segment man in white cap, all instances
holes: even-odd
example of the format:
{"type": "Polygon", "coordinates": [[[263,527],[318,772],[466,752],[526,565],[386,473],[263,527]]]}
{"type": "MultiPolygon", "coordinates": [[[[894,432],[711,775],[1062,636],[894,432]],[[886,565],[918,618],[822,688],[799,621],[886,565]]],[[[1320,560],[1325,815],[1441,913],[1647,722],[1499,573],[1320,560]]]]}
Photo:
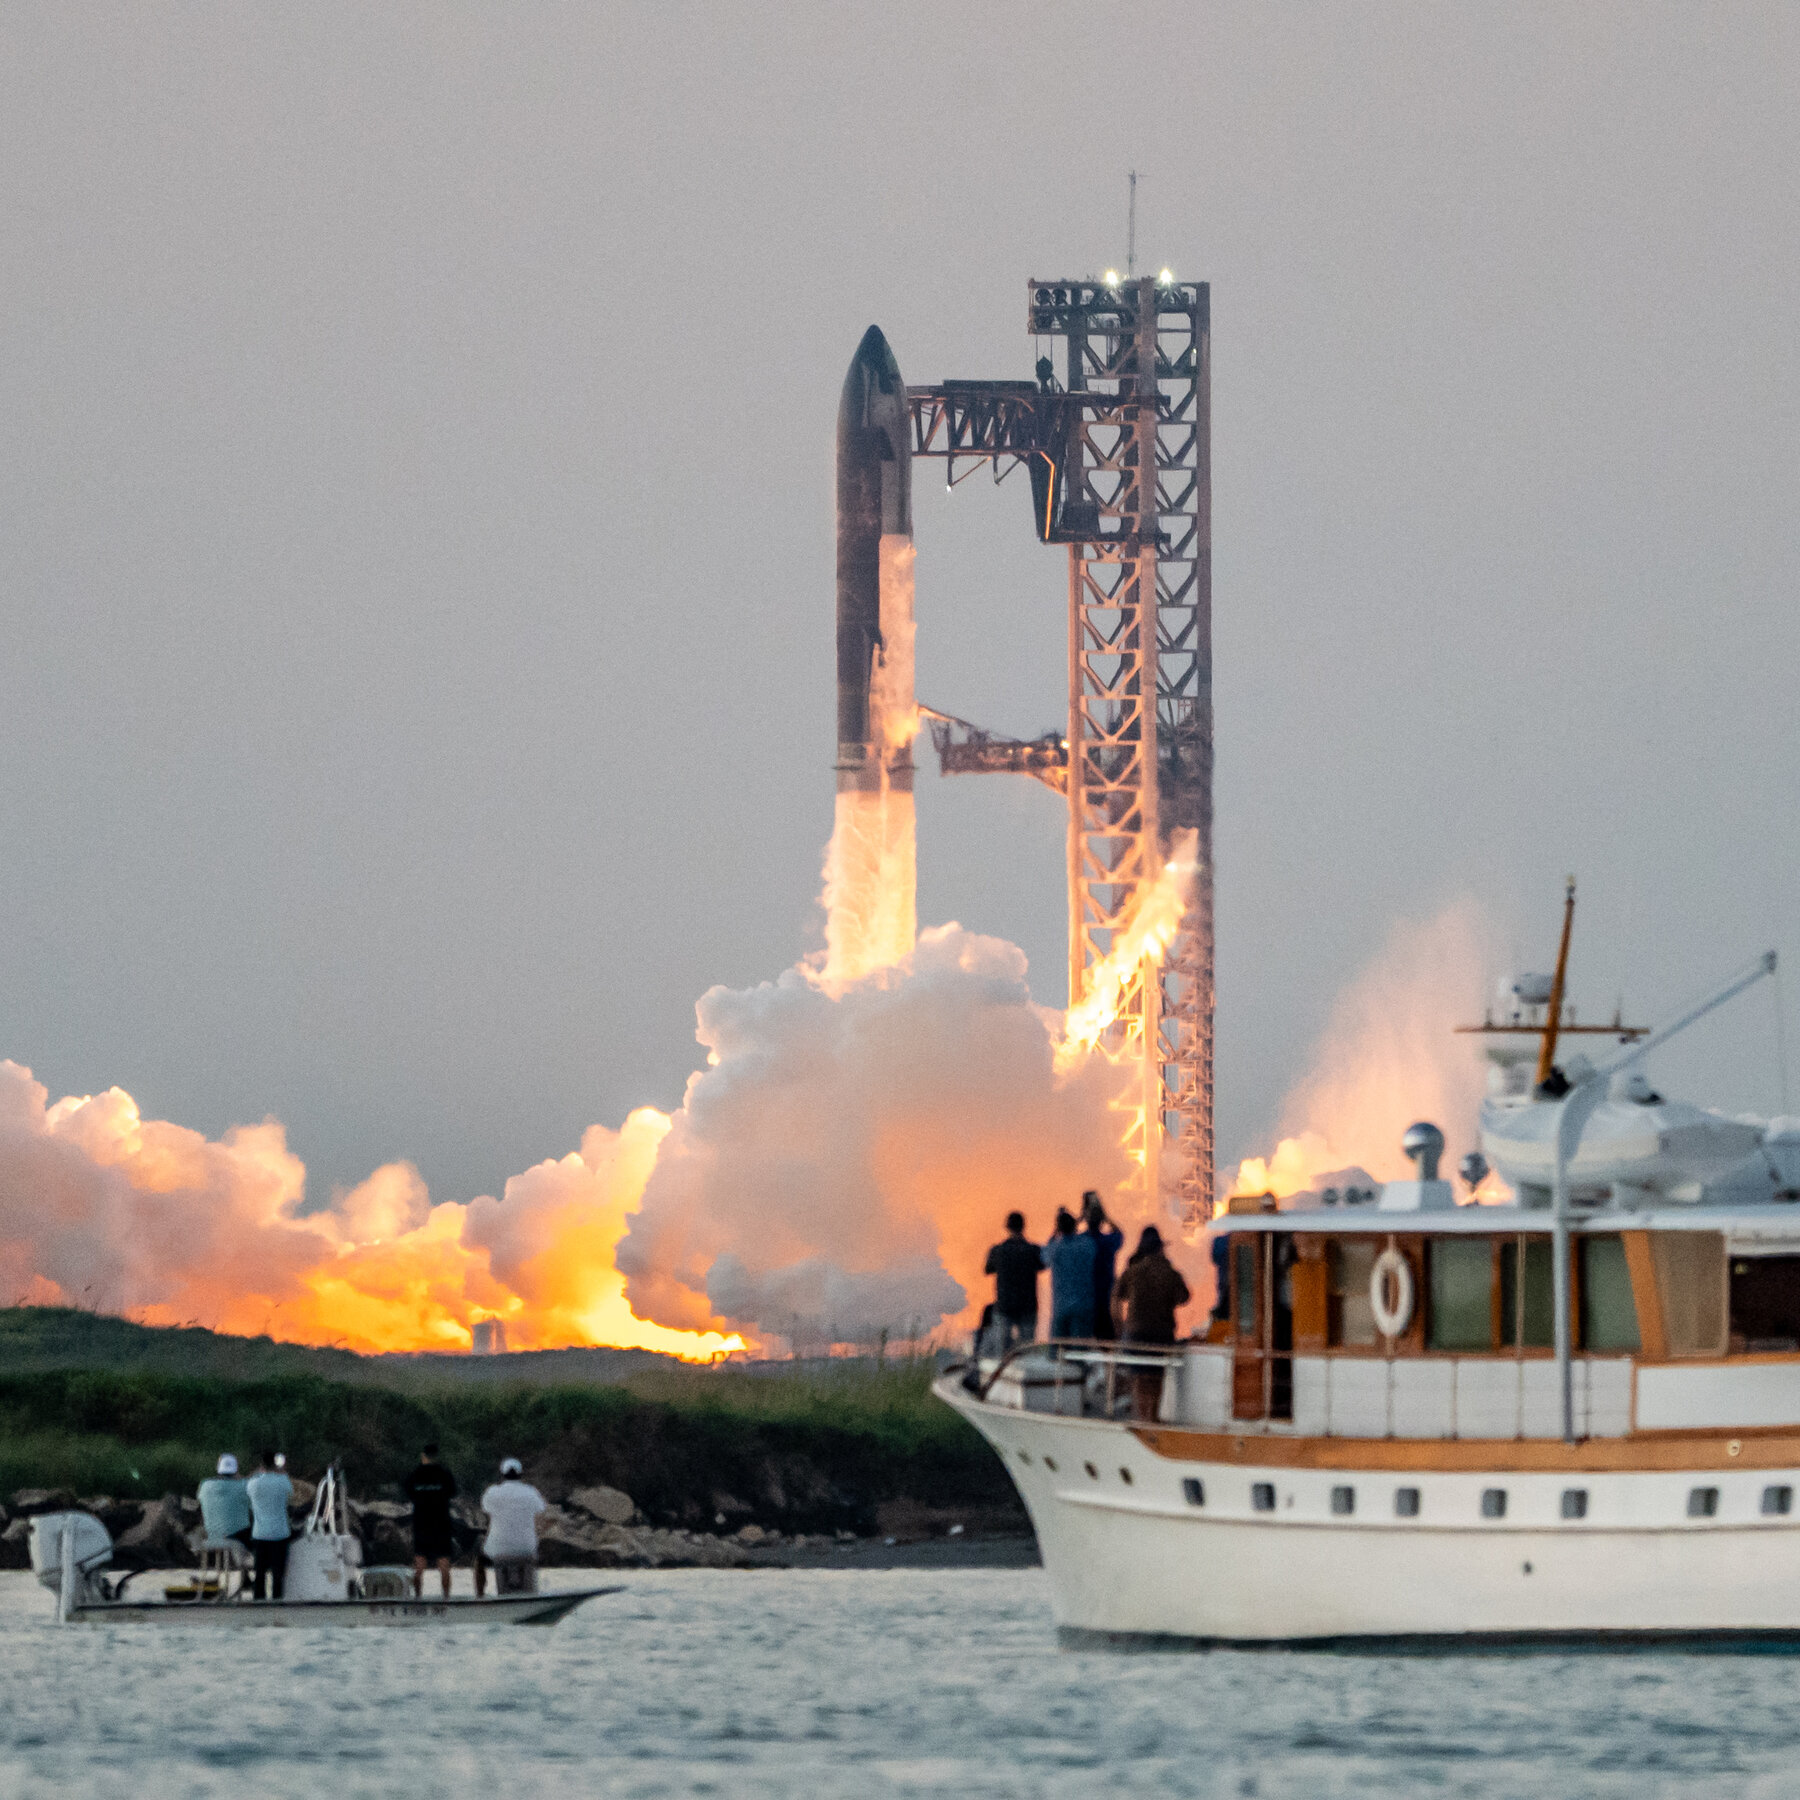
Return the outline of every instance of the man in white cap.
{"type": "MultiPolygon", "coordinates": [[[[508,1456],[500,1465],[501,1481],[485,1489],[480,1505],[490,1524],[481,1552],[494,1568],[496,1596],[536,1591],[537,1519],[548,1507],[540,1491],[523,1480],[521,1462],[508,1456]]],[[[477,1564],[478,1596],[485,1586],[479,1558],[477,1564]]]]}
{"type": "Polygon", "coordinates": [[[252,1524],[251,1508],[244,1482],[238,1478],[239,1466],[235,1455],[226,1452],[218,1458],[216,1476],[200,1483],[198,1493],[206,1539],[220,1543],[233,1541],[248,1547],[252,1524]]]}

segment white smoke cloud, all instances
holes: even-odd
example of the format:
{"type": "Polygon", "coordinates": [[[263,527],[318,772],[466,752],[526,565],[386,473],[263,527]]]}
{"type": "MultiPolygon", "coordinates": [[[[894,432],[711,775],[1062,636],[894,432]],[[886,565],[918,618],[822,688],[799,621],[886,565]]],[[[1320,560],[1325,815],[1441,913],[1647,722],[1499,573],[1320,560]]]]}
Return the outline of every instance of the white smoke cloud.
{"type": "Polygon", "coordinates": [[[1051,1055],[1059,1018],[1031,1002],[1022,951],[951,925],[924,931],[912,956],[832,995],[800,969],[748,991],[715,988],[698,1003],[698,1034],[710,1064],[692,1078],[617,1256],[638,1314],[688,1328],[723,1320],[765,1334],[855,1337],[960,1313],[983,1288],[982,1261],[1008,1210],[1021,1209],[1037,1234],[1088,1185],[1113,1194],[1129,1174],[1110,1100],[1116,1074],[1097,1058],[1059,1079],[1051,1055]]]}

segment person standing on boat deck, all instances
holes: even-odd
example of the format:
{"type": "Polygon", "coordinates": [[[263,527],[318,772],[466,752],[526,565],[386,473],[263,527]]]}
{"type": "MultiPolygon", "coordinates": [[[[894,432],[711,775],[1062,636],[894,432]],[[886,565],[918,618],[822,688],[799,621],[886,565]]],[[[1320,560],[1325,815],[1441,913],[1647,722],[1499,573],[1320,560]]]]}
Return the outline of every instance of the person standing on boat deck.
{"type": "Polygon", "coordinates": [[[265,1450],[259,1454],[257,1473],[246,1482],[245,1489],[252,1513],[251,1547],[254,1559],[253,1598],[258,1601],[265,1599],[265,1582],[272,1586],[270,1597],[279,1602],[283,1597],[290,1536],[289,1507],[294,1493],[289,1475],[277,1468],[273,1451],[265,1450]]]}
{"type": "MultiPolygon", "coordinates": [[[[1192,1298],[1187,1282],[1166,1256],[1159,1230],[1153,1224],[1144,1228],[1138,1246],[1118,1280],[1114,1294],[1123,1314],[1122,1338],[1127,1345],[1174,1345],[1176,1332],[1175,1313],[1192,1298]]],[[[1134,1414],[1140,1420],[1156,1418],[1166,1371],[1160,1362],[1155,1366],[1132,1369],[1134,1414]]]]}
{"type": "Polygon", "coordinates": [[[450,1503],[459,1492],[453,1473],[439,1461],[439,1446],[430,1442],[421,1449],[419,1464],[405,1475],[400,1485],[413,1507],[414,1596],[422,1596],[423,1579],[428,1563],[437,1562],[443,1594],[448,1599],[451,1591],[451,1566],[455,1548],[450,1503]]]}
{"type": "Polygon", "coordinates": [[[481,1495],[481,1508],[491,1523],[482,1549],[494,1568],[496,1595],[535,1592],[535,1568],[537,1552],[537,1519],[548,1507],[540,1491],[523,1480],[521,1462],[509,1456],[500,1465],[501,1482],[492,1485],[481,1495]]]}
{"type": "Polygon", "coordinates": [[[1036,1340],[1039,1274],[1044,1265],[1042,1249],[1025,1237],[1023,1214],[1015,1211],[1008,1214],[1005,1223],[1007,1236],[988,1251],[984,1272],[995,1279],[995,1295],[988,1347],[991,1354],[1002,1356],[1017,1343],[1036,1340]]]}
{"type": "Polygon", "coordinates": [[[1108,1218],[1099,1194],[1092,1189],[1083,1194],[1084,1234],[1092,1239],[1095,1259],[1093,1337],[1110,1341],[1115,1335],[1112,1305],[1116,1257],[1124,1242],[1124,1233],[1108,1218]]]}
{"type": "Polygon", "coordinates": [[[201,1483],[197,1492],[206,1540],[213,1543],[237,1542],[248,1550],[251,1538],[252,1516],[244,1481],[239,1478],[239,1464],[234,1454],[226,1453],[218,1458],[216,1476],[201,1483]]]}
{"type": "Polygon", "coordinates": [[[1075,1218],[1065,1207],[1057,1212],[1054,1234],[1043,1248],[1043,1259],[1051,1274],[1051,1339],[1091,1339],[1094,1330],[1095,1244],[1091,1235],[1077,1235],[1075,1218]]]}

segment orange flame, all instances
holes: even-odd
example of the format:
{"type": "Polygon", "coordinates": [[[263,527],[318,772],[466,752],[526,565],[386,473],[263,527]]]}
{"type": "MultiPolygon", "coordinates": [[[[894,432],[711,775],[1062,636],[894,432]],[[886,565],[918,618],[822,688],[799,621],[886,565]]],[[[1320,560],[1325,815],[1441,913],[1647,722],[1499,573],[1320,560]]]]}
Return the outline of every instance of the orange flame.
{"type": "Polygon", "coordinates": [[[1070,1069],[1097,1047],[1118,1018],[1135,985],[1161,964],[1188,909],[1198,865],[1198,834],[1191,830],[1178,835],[1171,856],[1142,895],[1113,942],[1106,957],[1087,972],[1086,992],[1068,1009],[1057,1053],[1058,1070],[1070,1069]]]}

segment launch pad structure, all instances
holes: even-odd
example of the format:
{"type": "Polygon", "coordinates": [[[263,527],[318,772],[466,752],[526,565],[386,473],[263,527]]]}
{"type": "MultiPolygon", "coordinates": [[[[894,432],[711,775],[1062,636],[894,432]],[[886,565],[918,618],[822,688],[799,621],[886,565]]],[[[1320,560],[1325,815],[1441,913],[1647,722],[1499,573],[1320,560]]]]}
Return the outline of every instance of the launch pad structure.
{"type": "Polygon", "coordinates": [[[1022,464],[1028,472],[1038,539],[1068,546],[1069,687],[1067,729],[1026,743],[927,710],[943,772],[1029,773],[1066,796],[1071,1007],[1079,1002],[1187,832],[1194,834],[1197,866],[1176,934],[1161,962],[1145,958],[1129,976],[1102,1048],[1131,1074],[1123,1138],[1152,1200],[1163,1196],[1188,1230],[1205,1223],[1214,1205],[1214,1003],[1209,285],[1153,278],[1030,281],[1026,327],[1037,340],[1061,340],[1063,368],[1040,354],[1036,381],[946,381],[934,387],[907,387],[912,456],[944,460],[949,486],[986,466],[997,482],[1022,464]]]}

